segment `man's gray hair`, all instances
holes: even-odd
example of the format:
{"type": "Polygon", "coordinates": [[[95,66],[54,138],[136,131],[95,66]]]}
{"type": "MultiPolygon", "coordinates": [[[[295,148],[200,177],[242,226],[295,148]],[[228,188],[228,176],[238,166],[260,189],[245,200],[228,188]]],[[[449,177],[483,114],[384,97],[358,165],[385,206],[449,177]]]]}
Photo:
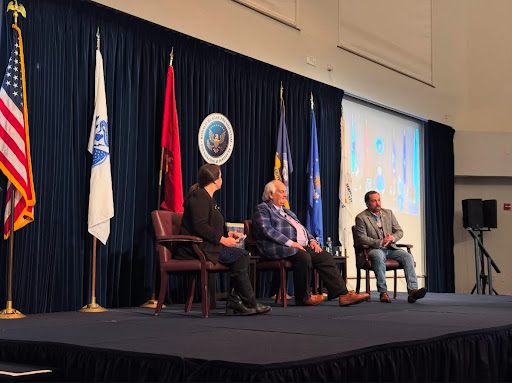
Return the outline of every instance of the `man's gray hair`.
{"type": "Polygon", "coordinates": [[[268,182],[265,186],[264,191],[262,195],[262,199],[265,203],[266,202],[270,200],[270,196],[271,192],[273,195],[276,191],[276,189],[275,180],[268,182]]]}

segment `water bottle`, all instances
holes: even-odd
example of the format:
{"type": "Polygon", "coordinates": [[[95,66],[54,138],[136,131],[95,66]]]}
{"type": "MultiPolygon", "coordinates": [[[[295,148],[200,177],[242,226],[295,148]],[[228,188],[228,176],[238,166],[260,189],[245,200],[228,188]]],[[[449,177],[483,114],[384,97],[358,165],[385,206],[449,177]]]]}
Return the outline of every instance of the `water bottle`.
{"type": "Polygon", "coordinates": [[[333,254],[333,247],[331,237],[327,237],[326,246],[326,251],[331,254],[333,254]]]}

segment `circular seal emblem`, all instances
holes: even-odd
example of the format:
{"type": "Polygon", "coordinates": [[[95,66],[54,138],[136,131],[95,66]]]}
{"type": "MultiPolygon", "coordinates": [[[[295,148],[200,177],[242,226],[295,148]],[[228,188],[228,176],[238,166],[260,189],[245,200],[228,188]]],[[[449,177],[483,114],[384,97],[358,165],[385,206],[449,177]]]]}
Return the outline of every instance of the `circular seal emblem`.
{"type": "Polygon", "coordinates": [[[212,113],[205,118],[201,124],[198,135],[198,144],[200,152],[205,162],[212,164],[221,165],[225,163],[230,158],[234,145],[234,133],[230,122],[225,116],[219,113],[212,113]]]}

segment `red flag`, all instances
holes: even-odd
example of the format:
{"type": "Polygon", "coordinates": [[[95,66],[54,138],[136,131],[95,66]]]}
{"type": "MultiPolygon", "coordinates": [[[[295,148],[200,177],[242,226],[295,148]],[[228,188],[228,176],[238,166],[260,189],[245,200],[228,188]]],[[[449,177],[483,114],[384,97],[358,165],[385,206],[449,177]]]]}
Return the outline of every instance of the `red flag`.
{"type": "Polygon", "coordinates": [[[0,91],[0,168],[8,179],[4,227],[4,237],[8,238],[10,234],[11,198],[11,191],[14,187],[15,208],[14,213],[14,231],[33,221],[34,217],[33,209],[35,204],[35,195],[31,162],[25,77],[24,57],[21,30],[13,24],[13,45],[9,61],[0,91]]]}
{"type": "Polygon", "coordinates": [[[184,211],[183,206],[183,194],[181,164],[181,158],[179,138],[179,134],[178,119],[176,107],[174,79],[174,74],[173,67],[169,66],[168,70],[163,121],[162,136],[161,146],[164,148],[163,169],[165,173],[164,178],[165,191],[164,200],[161,206],[163,209],[181,213],[184,211]]]}

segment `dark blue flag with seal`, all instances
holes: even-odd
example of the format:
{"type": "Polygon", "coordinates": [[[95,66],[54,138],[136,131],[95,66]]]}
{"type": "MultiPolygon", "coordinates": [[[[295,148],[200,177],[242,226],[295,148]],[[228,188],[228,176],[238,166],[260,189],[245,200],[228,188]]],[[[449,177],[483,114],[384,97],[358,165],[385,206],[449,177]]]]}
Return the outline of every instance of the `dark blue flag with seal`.
{"type": "MultiPolygon", "coordinates": [[[[289,176],[293,171],[293,166],[290,147],[285,119],[285,109],[284,100],[281,95],[280,106],[280,120],[279,125],[277,146],[275,156],[274,175],[274,179],[283,182],[286,188],[287,196],[289,193],[289,176]]],[[[290,208],[288,197],[285,204],[285,208],[290,208]]]]}
{"type": "Polygon", "coordinates": [[[311,109],[311,142],[309,160],[307,171],[308,179],[308,202],[306,216],[306,228],[315,238],[319,238],[320,246],[323,246],[323,227],[322,210],[321,187],[319,167],[317,133],[315,113],[313,109],[311,109]]]}

